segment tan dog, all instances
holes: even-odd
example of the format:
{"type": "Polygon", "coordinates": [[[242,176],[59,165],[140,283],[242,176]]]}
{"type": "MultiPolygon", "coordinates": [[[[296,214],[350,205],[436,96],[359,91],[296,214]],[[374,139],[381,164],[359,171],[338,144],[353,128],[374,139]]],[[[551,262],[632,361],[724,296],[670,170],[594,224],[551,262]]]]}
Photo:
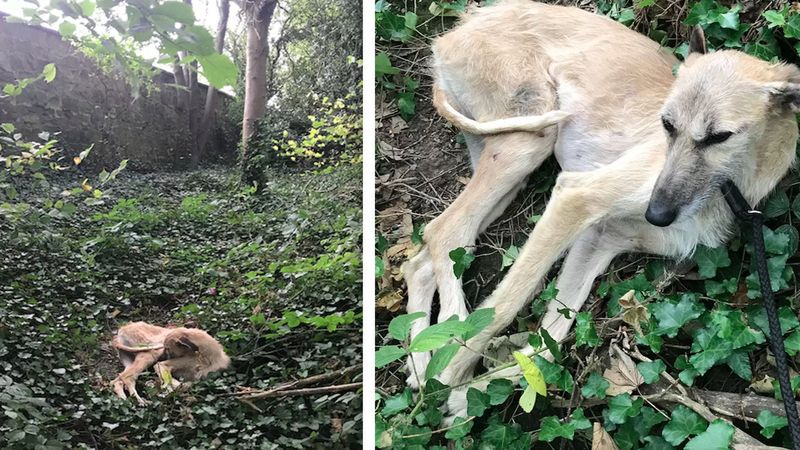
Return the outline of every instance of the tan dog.
{"type": "Polygon", "coordinates": [[[134,322],[121,327],[112,341],[112,345],[118,350],[119,356],[126,369],[112,381],[113,389],[117,396],[123,399],[127,398],[125,390],[141,404],[147,403],[138,395],[135,384],[137,376],[153,365],[165,389],[173,389],[181,385],[174,377],[186,380],[193,380],[201,378],[212,372],[226,369],[230,364],[230,359],[219,342],[202,330],[187,328],[163,328],[143,322],[134,322]]]}
{"type": "MultiPolygon", "coordinates": [[[[718,247],[731,235],[733,219],[720,192],[720,184],[732,178],[751,204],[756,204],[770,192],[793,163],[798,133],[794,115],[800,108],[800,71],[795,66],[768,63],[736,51],[707,52],[701,29],[693,31],[690,54],[674,77],[672,71],[679,61],[653,41],[609,19],[577,9],[517,0],[508,0],[491,7],[473,9],[456,28],[437,39],[433,45],[435,77],[434,100],[438,112],[464,130],[475,172],[462,194],[425,229],[425,247],[403,267],[408,287],[408,312],[429,312],[435,291],[441,302],[439,322],[455,314],[463,319],[468,313],[460,280],[454,277],[448,253],[455,248],[473,246],[479,233],[500,216],[533,171],[554,153],[562,169],[546,209],[505,278],[479,308],[495,308],[494,322],[462,348],[438,379],[451,386],[469,379],[489,340],[511,323],[518,312],[535,295],[552,265],[568,250],[557,283],[558,299],[550,303],[541,325],[558,341],[566,337],[574,319],[558,313],[563,307],[579,311],[590,292],[594,278],[603,273],[616,254],[635,251],[681,258],[690,255],[698,244],[718,247]]],[[[409,385],[420,385],[414,374],[424,374],[431,355],[417,352],[409,360],[409,385]]],[[[465,388],[453,393],[449,405],[451,415],[466,415],[465,388]]],[[[412,338],[430,323],[424,318],[412,326],[412,338]]],[[[518,369],[497,373],[498,377],[519,377],[518,369]]]]}

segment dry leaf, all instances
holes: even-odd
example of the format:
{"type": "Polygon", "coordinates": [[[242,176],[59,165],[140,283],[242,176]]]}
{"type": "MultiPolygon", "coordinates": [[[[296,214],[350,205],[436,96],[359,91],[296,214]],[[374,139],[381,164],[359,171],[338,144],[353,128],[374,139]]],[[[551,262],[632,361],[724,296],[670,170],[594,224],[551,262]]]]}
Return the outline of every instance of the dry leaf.
{"type": "Polygon", "coordinates": [[[598,421],[593,424],[592,445],[592,450],[620,450],[616,444],[609,434],[602,427],[598,421]]]}
{"type": "Polygon", "coordinates": [[[617,355],[616,357],[611,357],[610,367],[604,371],[603,377],[611,384],[605,393],[609,396],[613,396],[625,393],[631,393],[639,386],[644,383],[644,380],[636,368],[636,365],[630,357],[619,349],[617,346],[612,346],[617,355]]]}
{"type": "Polygon", "coordinates": [[[470,179],[469,177],[459,176],[457,177],[457,181],[466,186],[469,183],[470,179]]]}
{"type": "Polygon", "coordinates": [[[398,161],[402,161],[403,157],[399,154],[399,150],[388,143],[384,141],[379,141],[378,149],[381,154],[386,157],[393,160],[398,161]]]}
{"type": "Polygon", "coordinates": [[[774,391],[773,390],[773,384],[774,378],[767,375],[764,375],[762,378],[755,381],[750,384],[749,388],[754,392],[761,394],[765,394],[772,395],[774,391]]]}
{"type": "Polygon", "coordinates": [[[398,133],[408,128],[407,122],[399,116],[392,116],[389,131],[394,134],[398,133]]]}
{"type": "Polygon", "coordinates": [[[639,335],[644,335],[644,334],[641,328],[641,322],[649,322],[650,314],[646,307],[644,306],[636,299],[634,290],[630,290],[619,299],[619,304],[623,311],[622,317],[623,321],[630,325],[632,325],[639,335]]]}
{"type": "Polygon", "coordinates": [[[376,307],[381,308],[387,310],[391,312],[398,312],[402,307],[403,297],[400,291],[396,290],[393,290],[380,294],[376,302],[376,307]]]}

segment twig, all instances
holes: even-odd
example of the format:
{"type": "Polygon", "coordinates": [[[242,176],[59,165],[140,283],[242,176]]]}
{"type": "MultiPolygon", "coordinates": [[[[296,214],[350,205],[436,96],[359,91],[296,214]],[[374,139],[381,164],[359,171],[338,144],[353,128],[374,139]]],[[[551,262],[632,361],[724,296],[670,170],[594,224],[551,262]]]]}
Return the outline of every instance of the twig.
{"type": "Polygon", "coordinates": [[[361,382],[313,388],[308,388],[289,390],[270,391],[248,394],[238,397],[239,400],[244,401],[267,398],[290,396],[297,396],[323,394],[342,392],[360,389],[363,386],[361,382]]]}

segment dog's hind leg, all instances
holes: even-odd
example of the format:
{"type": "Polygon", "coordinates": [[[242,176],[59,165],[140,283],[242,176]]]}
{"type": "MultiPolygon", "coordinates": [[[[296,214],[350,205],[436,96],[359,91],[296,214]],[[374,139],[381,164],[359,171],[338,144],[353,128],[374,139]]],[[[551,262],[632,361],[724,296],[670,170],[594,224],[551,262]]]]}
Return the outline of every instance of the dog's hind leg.
{"type": "MultiPolygon", "coordinates": [[[[556,260],[584,231],[601,222],[616,218],[638,218],[643,216],[650,193],[663,163],[660,155],[643,149],[635,149],[608,166],[589,172],[561,173],[546,209],[507,275],[480,308],[494,308],[495,313],[493,322],[467,343],[469,349],[461,349],[438,379],[449,385],[457,384],[471,377],[473,368],[491,337],[511,323],[518,312],[529,300],[556,260]]],[[[557,314],[558,305],[551,305],[557,314]]]]}
{"type": "Polygon", "coordinates": [[[125,394],[125,389],[142,405],[148,403],[140,397],[136,389],[136,378],[143,372],[157,361],[158,355],[154,352],[141,352],[136,354],[135,358],[132,364],[128,365],[111,383],[114,391],[118,397],[123,399],[127,398],[125,394]]]}
{"type": "MultiPolygon", "coordinates": [[[[465,189],[449,207],[426,227],[424,236],[426,245],[404,268],[409,294],[408,313],[422,311],[429,314],[434,291],[431,281],[435,280],[441,305],[438,319],[440,323],[455,314],[463,319],[468,313],[460,279],[454,277],[449,252],[453,249],[472,246],[480,232],[511,202],[527,176],[541,164],[552,152],[556,136],[556,129],[550,129],[539,135],[531,133],[517,133],[486,137],[483,150],[476,171],[465,189]]],[[[420,376],[425,372],[426,355],[414,359],[414,368],[420,376]]],[[[429,323],[428,318],[419,320],[412,331],[412,338],[429,323]]],[[[411,380],[413,386],[416,380],[411,380]]]]}

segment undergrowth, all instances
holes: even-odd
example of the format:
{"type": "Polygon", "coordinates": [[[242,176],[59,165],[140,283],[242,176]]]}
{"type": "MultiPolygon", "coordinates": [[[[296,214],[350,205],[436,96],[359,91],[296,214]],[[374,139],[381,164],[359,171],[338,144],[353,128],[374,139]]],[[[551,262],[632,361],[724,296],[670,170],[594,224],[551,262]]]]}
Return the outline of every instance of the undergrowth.
{"type": "MultiPolygon", "coordinates": [[[[719,249],[699,247],[690,262],[676,268],[670,261],[638,255],[623,257],[595,284],[584,311],[561,310],[564,315],[577,317],[573,332],[559,347],[537,324],[547,302],[558,298],[552,280],[510,328],[508,336],[498,339],[484,361],[499,360],[490,372],[519,363],[525,376],[516,388],[509,380],[493,380],[485,392],[472,388],[467,392],[468,414],[447,424],[441,411],[450,389],[434,379],[467,338],[480,330],[491,310],[477,310],[465,321],[451,320],[436,325],[409,342],[407,329],[419,315],[383,316],[378,329],[378,378],[376,438],[379,447],[401,449],[614,448],[610,440],[620,449],[721,449],[730,447],[735,425],[768,445],[790,445],[774,370],[766,343],[768,331],[748,236],[741,235],[719,249]],[[673,384],[711,394],[710,408],[732,423],[719,420],[708,421],[689,407],[657,401],[655,396],[673,384]],[[434,349],[434,358],[425,374],[417,374],[429,382],[420,394],[406,387],[400,363],[409,352],[434,349]],[[724,394],[753,393],[762,395],[760,414],[720,411],[724,394]],[[526,342],[556,355],[553,363],[539,357],[528,358],[512,352],[526,342]]],[[[735,48],[767,60],[777,59],[779,48],[774,34],[779,30],[800,51],[800,10],[786,2],[735,2],[708,0],[685,2],[602,0],[594,2],[572,2],[638,30],[682,57],[687,53],[686,36],[690,26],[702,25],[712,49],[735,48]]],[[[416,69],[407,48],[427,48],[431,37],[453,26],[457,15],[472,1],[399,2],[382,0],[376,3],[377,54],[376,69],[379,96],[385,100],[383,111],[392,111],[414,127],[422,97],[417,87],[430,81],[416,69]]],[[[797,173],[793,171],[782,181],[775,193],[760,206],[768,220],[765,232],[772,288],[777,294],[787,351],[796,367],[800,344],[800,322],[797,317],[795,268],[799,234],[794,221],[800,219],[797,173]]],[[[416,220],[377,237],[378,306],[395,313],[403,296],[398,268],[401,261],[422,244],[424,223],[416,220]]],[[[497,278],[512,265],[526,236],[515,229],[503,248],[479,246],[477,258],[463,248],[450,251],[454,273],[470,285],[490,284],[473,267],[489,261],[497,278]]],[[[546,193],[554,177],[536,173],[527,192],[546,193]]],[[[543,201],[527,219],[527,225],[534,226],[544,206],[543,201]]],[[[386,144],[383,151],[392,160],[400,150],[386,144]]],[[[392,121],[391,128],[401,134],[405,128],[392,121]]],[[[800,376],[794,376],[793,385],[800,386],[800,376]]],[[[483,297],[492,289],[478,289],[483,297]]]]}

